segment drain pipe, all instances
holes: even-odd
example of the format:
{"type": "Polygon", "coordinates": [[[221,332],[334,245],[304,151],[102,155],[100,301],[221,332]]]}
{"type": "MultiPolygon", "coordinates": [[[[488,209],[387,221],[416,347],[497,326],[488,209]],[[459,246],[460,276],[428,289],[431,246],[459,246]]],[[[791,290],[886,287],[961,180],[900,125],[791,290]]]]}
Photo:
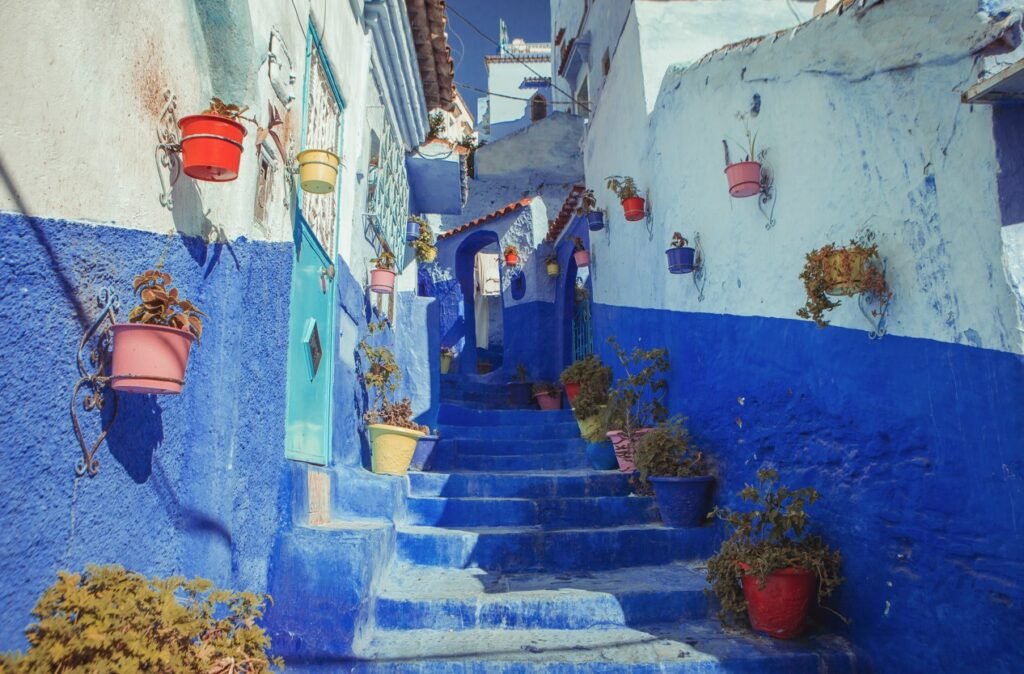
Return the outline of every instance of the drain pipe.
{"type": "Polygon", "coordinates": [[[365,17],[372,33],[375,47],[384,70],[383,77],[404,142],[408,148],[416,148],[426,136],[427,124],[426,104],[411,34],[411,29],[405,9],[397,0],[366,0],[365,17]]]}

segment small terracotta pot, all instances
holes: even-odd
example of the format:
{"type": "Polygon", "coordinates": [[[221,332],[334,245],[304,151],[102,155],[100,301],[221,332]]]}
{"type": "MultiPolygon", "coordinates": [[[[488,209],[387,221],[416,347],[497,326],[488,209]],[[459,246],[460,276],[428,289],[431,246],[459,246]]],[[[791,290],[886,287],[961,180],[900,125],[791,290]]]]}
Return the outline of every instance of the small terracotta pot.
{"type": "Polygon", "coordinates": [[[384,269],[373,269],[371,272],[370,290],[380,294],[392,294],[394,290],[395,279],[397,275],[395,271],[384,269]]]}
{"type": "Polygon", "coordinates": [[[505,257],[506,264],[509,266],[514,266],[518,265],[519,259],[518,254],[506,254],[505,257]]]}
{"type": "MultiPolygon", "coordinates": [[[[775,571],[768,575],[764,587],[760,589],[756,576],[745,573],[742,577],[742,585],[748,608],[748,614],[753,630],[778,639],[792,639],[798,636],[804,631],[809,610],[815,595],[817,580],[816,574],[805,569],[791,567],[775,571]]],[[[740,568],[746,573],[751,569],[747,564],[739,563],[740,568]]]]}
{"type": "Polygon", "coordinates": [[[728,165],[725,171],[729,186],[730,196],[737,198],[741,198],[753,196],[761,192],[761,164],[753,161],[746,161],[728,165]]]}
{"type": "Polygon", "coordinates": [[[582,268],[584,267],[588,267],[590,263],[590,256],[589,251],[583,250],[581,251],[576,251],[573,253],[574,259],[578,267],[582,268]]]}
{"type": "Polygon", "coordinates": [[[113,352],[111,360],[111,388],[122,392],[148,394],[179,394],[182,389],[191,346],[195,339],[191,332],[167,326],[133,323],[113,325],[113,352]]]}
{"type": "Polygon", "coordinates": [[[565,391],[570,404],[573,405],[576,397],[579,393],[581,389],[581,384],[574,382],[566,382],[564,386],[565,386],[565,391]]]}
{"type": "Polygon", "coordinates": [[[561,395],[552,395],[548,393],[539,393],[533,395],[533,396],[541,410],[550,411],[561,409],[561,395]]]}
{"type": "Polygon", "coordinates": [[[645,216],[645,200],[641,197],[631,197],[622,201],[625,218],[628,221],[636,221],[643,220],[645,216]]]}

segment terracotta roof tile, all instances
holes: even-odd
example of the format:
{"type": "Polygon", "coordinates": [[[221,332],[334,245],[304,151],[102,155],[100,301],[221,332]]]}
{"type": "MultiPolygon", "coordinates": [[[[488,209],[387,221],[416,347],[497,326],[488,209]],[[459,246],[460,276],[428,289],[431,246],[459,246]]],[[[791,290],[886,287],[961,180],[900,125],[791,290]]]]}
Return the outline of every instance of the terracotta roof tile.
{"type": "Polygon", "coordinates": [[[574,213],[585,190],[585,185],[574,185],[570,190],[568,195],[561,208],[557,217],[549,222],[549,226],[548,233],[545,239],[546,242],[554,242],[561,234],[568,224],[572,222],[574,213]]]}
{"type": "Polygon", "coordinates": [[[528,197],[508,204],[498,209],[451,230],[439,234],[437,238],[439,240],[460,234],[472,228],[484,223],[528,206],[532,201],[533,197],[528,197]]]}

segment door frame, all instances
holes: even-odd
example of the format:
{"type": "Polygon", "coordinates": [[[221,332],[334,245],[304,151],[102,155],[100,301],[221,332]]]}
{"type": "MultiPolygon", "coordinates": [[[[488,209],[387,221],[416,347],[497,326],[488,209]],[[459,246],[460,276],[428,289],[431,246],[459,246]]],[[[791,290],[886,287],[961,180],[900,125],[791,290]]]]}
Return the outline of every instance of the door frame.
{"type": "MultiPolygon", "coordinates": [[[[288,422],[294,401],[294,395],[289,385],[293,368],[303,370],[308,367],[305,359],[288,359],[286,379],[286,459],[321,465],[329,465],[333,455],[333,398],[337,317],[336,296],[336,280],[332,278],[327,281],[327,291],[324,301],[328,303],[327,323],[319,333],[322,343],[327,393],[324,413],[326,418],[321,456],[301,455],[288,451],[288,422]]],[[[309,85],[312,68],[312,54],[316,51],[333,95],[342,115],[339,124],[337,147],[333,149],[340,157],[344,146],[345,103],[334,77],[333,71],[311,17],[309,19],[306,43],[301,115],[302,121],[299,148],[305,147],[308,130],[309,85]]],[[[316,248],[315,253],[336,267],[340,238],[342,172],[340,166],[334,192],[336,202],[332,251],[327,250],[303,215],[304,192],[299,181],[294,179],[296,199],[293,217],[293,239],[294,253],[297,257],[304,245],[311,245],[316,248]]],[[[295,296],[297,292],[296,266],[293,266],[290,293],[291,308],[296,306],[295,296]]],[[[304,320],[289,312],[289,335],[293,333],[294,322],[304,320]]],[[[289,355],[293,344],[288,344],[289,355]]]]}

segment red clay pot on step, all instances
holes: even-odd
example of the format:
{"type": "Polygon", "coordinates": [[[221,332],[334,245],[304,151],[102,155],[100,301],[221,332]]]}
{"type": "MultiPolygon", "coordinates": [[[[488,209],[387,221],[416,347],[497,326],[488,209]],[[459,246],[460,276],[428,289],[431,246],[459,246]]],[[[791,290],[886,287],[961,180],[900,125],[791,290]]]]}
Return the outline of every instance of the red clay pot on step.
{"type": "Polygon", "coordinates": [[[729,165],[725,170],[729,186],[729,192],[732,197],[740,198],[753,196],[761,192],[761,164],[757,162],[747,161],[729,165]]]}
{"type": "MultiPolygon", "coordinates": [[[[817,579],[814,573],[805,569],[791,567],[778,570],[768,575],[764,587],[760,589],[756,576],[748,574],[742,575],[742,585],[748,608],[748,615],[753,629],[758,632],[779,639],[792,639],[798,636],[804,631],[809,610],[815,595],[817,579]]],[[[749,565],[739,563],[743,571],[750,571],[749,565]]]]}
{"type": "Polygon", "coordinates": [[[565,391],[569,401],[570,405],[573,405],[576,397],[579,393],[581,388],[581,384],[573,382],[565,382],[565,391]]]}
{"type": "Polygon", "coordinates": [[[538,393],[533,396],[541,410],[552,411],[561,409],[561,399],[560,395],[553,395],[546,393],[538,393]]]}
{"type": "Polygon", "coordinates": [[[644,219],[645,215],[645,202],[644,198],[638,197],[631,197],[622,201],[622,205],[624,210],[625,219],[628,221],[638,221],[644,219]]]}
{"type": "Polygon", "coordinates": [[[217,182],[233,181],[237,178],[246,130],[241,124],[230,119],[214,115],[193,115],[181,119],[178,124],[181,131],[182,169],[186,175],[198,180],[217,182]]]}

